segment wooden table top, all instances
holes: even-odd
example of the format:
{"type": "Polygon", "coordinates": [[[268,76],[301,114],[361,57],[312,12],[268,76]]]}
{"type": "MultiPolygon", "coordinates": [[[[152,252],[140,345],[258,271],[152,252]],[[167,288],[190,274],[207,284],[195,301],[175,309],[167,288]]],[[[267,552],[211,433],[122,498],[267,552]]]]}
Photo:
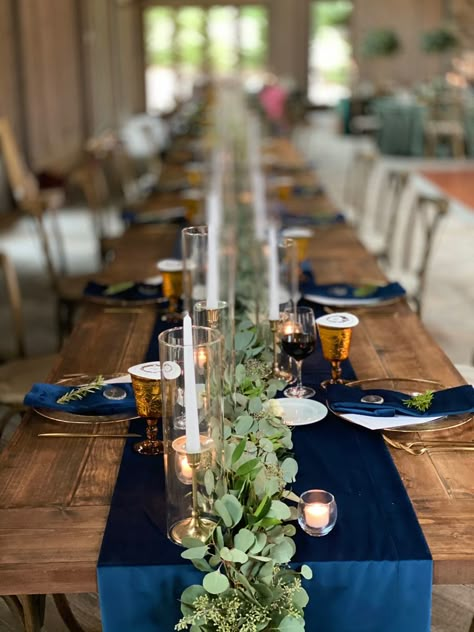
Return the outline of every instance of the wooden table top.
{"type": "MultiPolygon", "coordinates": [[[[0,594],[68,593],[96,591],[96,564],[123,448],[123,440],[71,439],[39,439],[38,432],[70,431],[69,426],[49,421],[34,412],[28,412],[0,459],[0,594]]],[[[474,583],[474,478],[472,474],[474,455],[470,453],[437,453],[414,456],[395,450],[393,456],[414,505],[434,558],[435,581],[439,583],[474,583]]],[[[360,325],[354,332],[351,359],[359,379],[386,376],[422,377],[439,380],[446,385],[462,384],[462,378],[402,299],[394,305],[359,311],[360,325]]],[[[89,304],[67,343],[50,378],[54,380],[71,373],[97,374],[123,371],[144,358],[155,317],[153,308],[117,311],[89,304]]],[[[314,231],[313,265],[320,283],[383,278],[375,260],[362,246],[349,226],[337,225],[314,231]]],[[[155,227],[151,229],[134,229],[124,237],[106,277],[110,280],[141,278],[154,273],[157,258],[169,256],[176,234],[176,227],[155,227]]],[[[467,424],[449,435],[474,441],[473,425],[467,424]]],[[[123,422],[113,426],[114,430],[126,430],[123,422]]],[[[107,426],[93,430],[106,433],[111,429],[107,426]]]]}
{"type": "Polygon", "coordinates": [[[474,213],[474,169],[461,169],[454,171],[422,171],[421,176],[437,187],[443,194],[460,202],[474,213]]]}

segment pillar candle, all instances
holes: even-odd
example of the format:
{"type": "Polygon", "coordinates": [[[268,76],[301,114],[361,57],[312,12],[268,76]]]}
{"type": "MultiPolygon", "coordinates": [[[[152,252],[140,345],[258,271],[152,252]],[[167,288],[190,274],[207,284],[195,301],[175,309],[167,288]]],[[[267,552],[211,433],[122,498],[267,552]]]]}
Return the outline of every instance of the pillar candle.
{"type": "Polygon", "coordinates": [[[269,320],[279,320],[280,315],[279,310],[279,277],[278,254],[277,233],[275,225],[271,225],[269,231],[269,320]]]}

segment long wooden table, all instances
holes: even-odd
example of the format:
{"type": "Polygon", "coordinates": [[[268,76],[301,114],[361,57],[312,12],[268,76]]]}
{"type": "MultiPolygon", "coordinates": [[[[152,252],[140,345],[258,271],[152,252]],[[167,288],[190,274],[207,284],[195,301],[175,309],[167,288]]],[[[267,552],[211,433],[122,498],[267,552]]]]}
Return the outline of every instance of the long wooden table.
{"type": "MultiPolygon", "coordinates": [[[[30,410],[0,457],[0,595],[89,592],[97,590],[96,564],[123,447],[123,440],[75,439],[41,439],[36,436],[41,432],[68,431],[71,427],[50,421],[30,410]]],[[[414,505],[434,559],[434,581],[446,584],[474,583],[474,453],[437,453],[414,456],[395,450],[393,456],[414,505]]],[[[435,379],[446,385],[462,384],[462,378],[405,302],[401,300],[390,306],[359,310],[360,326],[354,330],[351,361],[359,378],[390,376],[435,379]]],[[[118,310],[89,304],[67,343],[50,378],[54,380],[71,373],[97,374],[119,372],[142,360],[147,347],[155,316],[151,307],[118,310]]],[[[320,283],[384,279],[375,259],[364,249],[350,226],[340,224],[316,230],[311,251],[313,265],[320,283]]],[[[156,273],[155,261],[171,254],[177,228],[171,227],[151,228],[130,230],[119,244],[116,259],[104,277],[108,280],[142,278],[156,273]]],[[[449,433],[450,437],[474,441],[473,424],[469,423],[449,433]]],[[[96,432],[107,433],[111,426],[93,428],[96,432]]],[[[124,423],[112,427],[127,432],[124,423]]],[[[307,200],[310,208],[316,201],[307,200]]]]}

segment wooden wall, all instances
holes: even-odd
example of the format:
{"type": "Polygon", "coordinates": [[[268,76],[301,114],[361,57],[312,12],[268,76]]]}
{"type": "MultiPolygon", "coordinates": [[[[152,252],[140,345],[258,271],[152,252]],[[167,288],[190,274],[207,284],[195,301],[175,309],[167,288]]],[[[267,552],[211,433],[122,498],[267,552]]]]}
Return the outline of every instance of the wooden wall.
{"type": "Polygon", "coordinates": [[[355,59],[359,69],[360,78],[381,85],[390,80],[409,86],[417,82],[431,79],[442,71],[441,59],[435,55],[428,55],[420,50],[420,41],[421,33],[439,26],[443,18],[443,0],[398,0],[392,6],[378,0],[355,0],[351,28],[355,59]],[[392,57],[377,59],[367,59],[361,53],[362,44],[366,35],[371,29],[390,28],[396,32],[401,42],[401,51],[392,57]]]}
{"type": "Polygon", "coordinates": [[[115,0],[0,0],[0,115],[8,117],[34,171],[50,168],[66,169],[79,159],[85,138],[106,128],[118,125],[132,114],[143,111],[145,104],[143,43],[142,38],[141,9],[138,4],[119,3],[115,0]]]}

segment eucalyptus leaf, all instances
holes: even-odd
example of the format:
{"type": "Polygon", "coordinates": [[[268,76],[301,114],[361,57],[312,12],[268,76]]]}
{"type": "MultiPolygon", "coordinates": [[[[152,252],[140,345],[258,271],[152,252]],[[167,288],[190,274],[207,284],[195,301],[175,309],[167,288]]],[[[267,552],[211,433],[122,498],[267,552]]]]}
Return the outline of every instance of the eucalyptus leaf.
{"type": "Polygon", "coordinates": [[[287,543],[289,542],[285,540],[280,543],[275,545],[271,548],[270,555],[273,561],[279,564],[285,564],[289,563],[294,553],[293,548],[287,543]]]}
{"type": "Polygon", "coordinates": [[[313,572],[311,568],[307,565],[303,564],[300,570],[302,576],[307,580],[311,580],[313,576],[313,572]]]}
{"type": "Polygon", "coordinates": [[[231,551],[228,547],[224,546],[220,551],[220,555],[221,559],[222,559],[229,562],[234,562],[233,557],[231,551]]]}
{"type": "Polygon", "coordinates": [[[246,447],[247,440],[245,438],[240,441],[240,442],[235,448],[233,452],[231,461],[232,465],[236,463],[242,455],[243,454],[246,447]]]}
{"type": "Polygon", "coordinates": [[[237,476],[245,476],[254,470],[261,467],[260,459],[254,458],[245,462],[237,468],[236,473],[237,476]]]}
{"type": "Polygon", "coordinates": [[[246,370],[244,365],[240,364],[236,366],[235,371],[235,379],[237,386],[240,385],[245,378],[246,376],[246,370]]]}
{"type": "Polygon", "coordinates": [[[234,341],[235,350],[238,351],[246,350],[251,344],[255,338],[255,334],[252,332],[247,330],[247,331],[238,332],[235,336],[234,341]]]}
{"type": "Polygon", "coordinates": [[[239,530],[239,531],[234,538],[234,546],[238,549],[244,552],[248,552],[252,548],[256,541],[256,536],[249,530],[244,528],[239,530]]]}
{"type": "Polygon", "coordinates": [[[281,501],[277,500],[273,500],[269,511],[267,515],[269,517],[277,518],[281,520],[288,520],[291,516],[290,508],[286,504],[281,501]]]}
{"type": "Polygon", "coordinates": [[[305,608],[309,601],[309,596],[305,589],[301,588],[293,594],[293,602],[295,606],[301,609],[301,610],[305,608]]]}
{"type": "Polygon", "coordinates": [[[260,553],[266,544],[267,542],[267,537],[265,533],[260,532],[256,534],[255,542],[253,546],[249,549],[248,553],[253,555],[256,554],[260,553]]]}
{"type": "Polygon", "coordinates": [[[230,494],[226,494],[220,499],[224,502],[228,512],[231,517],[232,524],[228,526],[234,526],[238,524],[242,518],[243,513],[243,509],[241,504],[235,497],[230,494]]]}
{"type": "Polygon", "coordinates": [[[187,549],[181,553],[181,558],[191,560],[196,559],[200,559],[204,558],[208,551],[208,545],[205,546],[195,547],[187,549]]]}
{"type": "Polygon", "coordinates": [[[259,413],[262,409],[262,402],[260,398],[258,397],[254,397],[250,399],[249,404],[249,412],[253,414],[255,414],[259,413]]]}
{"type": "Polygon", "coordinates": [[[247,435],[250,431],[254,423],[254,418],[249,415],[240,415],[237,419],[235,426],[235,434],[244,436],[247,435]]]}
{"type": "Polygon", "coordinates": [[[287,457],[281,465],[281,470],[283,478],[285,482],[290,483],[295,481],[298,469],[298,465],[296,460],[291,457],[287,457]]]}
{"type": "Polygon", "coordinates": [[[304,632],[305,628],[305,624],[303,619],[299,618],[298,619],[289,615],[282,620],[277,628],[279,632],[304,632]]]}
{"type": "Polygon", "coordinates": [[[207,592],[213,595],[217,595],[222,593],[226,591],[229,587],[229,581],[227,577],[218,571],[214,571],[205,575],[203,581],[203,586],[207,592]]]}
{"type": "Polygon", "coordinates": [[[211,495],[212,494],[215,488],[215,484],[214,475],[212,471],[213,470],[208,469],[205,473],[204,478],[204,483],[207,495],[211,495]]]}
{"type": "Polygon", "coordinates": [[[265,438],[260,439],[259,444],[260,448],[266,452],[273,452],[274,448],[273,443],[269,439],[264,437],[265,438]]]}
{"type": "Polygon", "coordinates": [[[231,516],[227,508],[222,499],[217,499],[214,504],[214,509],[217,514],[221,517],[226,527],[230,527],[234,524],[231,516]]]}
{"type": "Polygon", "coordinates": [[[248,555],[244,552],[236,548],[234,548],[229,552],[231,553],[232,561],[235,563],[243,564],[247,562],[248,560],[248,555]]]}
{"type": "Polygon", "coordinates": [[[260,519],[267,515],[268,511],[270,510],[271,504],[272,502],[270,497],[266,496],[265,496],[259,504],[257,508],[254,513],[254,516],[258,519],[260,519]]]}
{"type": "Polygon", "coordinates": [[[202,572],[212,572],[213,568],[206,559],[192,559],[192,563],[195,567],[196,568],[202,572]]]}
{"type": "Polygon", "coordinates": [[[271,561],[266,563],[259,569],[258,575],[260,578],[269,577],[273,576],[274,563],[275,562],[271,561]]]}

